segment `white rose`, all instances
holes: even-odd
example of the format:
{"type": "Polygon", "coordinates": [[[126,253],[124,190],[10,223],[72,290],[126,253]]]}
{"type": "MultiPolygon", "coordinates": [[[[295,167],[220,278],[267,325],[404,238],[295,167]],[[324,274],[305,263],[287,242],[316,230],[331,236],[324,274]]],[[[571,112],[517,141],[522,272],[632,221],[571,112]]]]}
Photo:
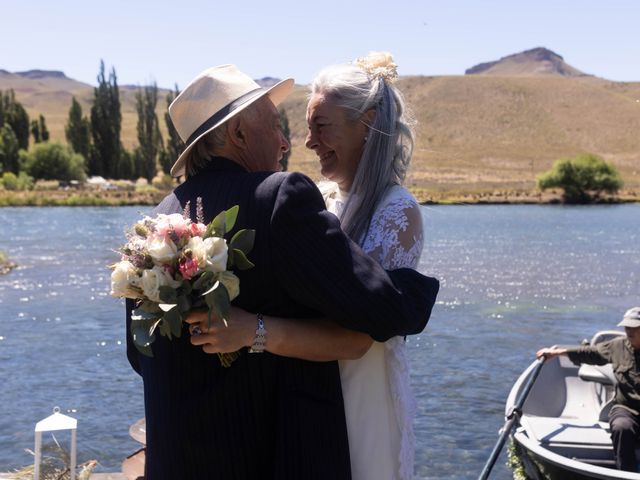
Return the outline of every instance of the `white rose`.
{"type": "Polygon", "coordinates": [[[173,262],[177,255],[177,248],[173,241],[167,238],[153,238],[148,247],[148,251],[153,260],[156,265],[163,264],[169,264],[173,262]]]}
{"type": "Polygon", "coordinates": [[[227,256],[228,248],[226,242],[223,238],[215,237],[209,237],[203,241],[206,252],[206,263],[204,270],[215,272],[221,272],[226,270],[227,262],[227,256]]]}
{"type": "Polygon", "coordinates": [[[146,297],[150,300],[158,303],[162,303],[159,294],[160,287],[169,286],[175,289],[182,283],[175,280],[161,267],[155,265],[152,269],[143,271],[141,281],[141,287],[146,297]]]}
{"type": "Polygon", "coordinates": [[[137,288],[140,284],[140,278],[134,265],[128,261],[121,261],[116,264],[111,276],[111,295],[115,297],[122,297],[135,299],[140,297],[140,290],[137,288]]]}
{"type": "Polygon", "coordinates": [[[229,271],[224,271],[219,274],[218,279],[224,286],[229,294],[230,300],[235,299],[239,295],[240,291],[240,282],[238,277],[233,273],[229,271]]]}
{"type": "Polygon", "coordinates": [[[186,246],[187,249],[191,250],[193,258],[196,259],[200,268],[204,269],[206,264],[207,256],[207,251],[204,242],[202,238],[198,236],[190,237],[188,244],[186,246]]]}

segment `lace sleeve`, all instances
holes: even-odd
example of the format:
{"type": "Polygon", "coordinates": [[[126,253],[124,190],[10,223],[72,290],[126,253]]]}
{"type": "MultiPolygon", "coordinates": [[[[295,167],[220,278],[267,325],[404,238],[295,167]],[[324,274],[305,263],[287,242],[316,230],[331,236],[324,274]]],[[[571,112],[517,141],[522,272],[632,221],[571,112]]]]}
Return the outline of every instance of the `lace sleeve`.
{"type": "Polygon", "coordinates": [[[379,262],[385,269],[390,270],[404,267],[413,268],[417,266],[423,246],[423,234],[422,219],[419,206],[407,191],[405,195],[397,197],[385,203],[375,212],[363,244],[363,250],[379,262]]]}

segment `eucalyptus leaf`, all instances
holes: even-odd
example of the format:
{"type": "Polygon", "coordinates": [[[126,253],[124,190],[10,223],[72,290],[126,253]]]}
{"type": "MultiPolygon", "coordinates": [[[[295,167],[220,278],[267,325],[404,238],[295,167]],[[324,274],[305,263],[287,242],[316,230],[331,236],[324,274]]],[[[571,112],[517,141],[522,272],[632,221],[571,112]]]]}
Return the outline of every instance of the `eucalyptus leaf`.
{"type": "Polygon", "coordinates": [[[209,271],[204,271],[200,276],[194,283],[193,285],[193,289],[200,290],[202,290],[206,284],[214,278],[214,273],[209,271]]]}
{"type": "Polygon", "coordinates": [[[233,249],[234,255],[235,266],[240,270],[247,270],[252,268],[255,266],[252,262],[248,260],[244,253],[241,250],[233,249]]]}
{"type": "Polygon", "coordinates": [[[251,251],[254,245],[255,237],[255,230],[251,229],[241,229],[234,235],[229,243],[229,248],[235,250],[235,249],[240,250],[246,255],[251,251]]]}
{"type": "Polygon", "coordinates": [[[209,327],[211,323],[212,312],[220,319],[225,319],[229,317],[230,307],[230,298],[227,290],[222,283],[214,290],[209,291],[205,296],[205,300],[209,309],[209,327]]]}
{"type": "Polygon", "coordinates": [[[131,333],[135,344],[139,346],[146,347],[150,346],[155,340],[155,334],[149,332],[153,324],[150,324],[146,321],[131,323],[131,333]]]}
{"type": "Polygon", "coordinates": [[[153,357],[153,352],[151,346],[144,346],[138,345],[135,341],[134,344],[137,350],[142,354],[148,357],[154,358],[153,357]]]}
{"type": "Polygon", "coordinates": [[[149,329],[149,333],[152,337],[153,336],[155,331],[158,326],[162,321],[162,318],[159,318],[153,323],[149,329]]]}
{"type": "MultiPolygon", "coordinates": [[[[224,236],[226,232],[226,212],[222,211],[213,219],[209,226],[213,228],[213,235],[220,237],[224,236]]],[[[206,233],[204,238],[207,238],[206,233]]],[[[210,229],[208,227],[207,231],[210,229]]]]}
{"type": "MultiPolygon", "coordinates": [[[[131,315],[132,323],[142,321],[149,321],[156,320],[162,316],[156,313],[150,312],[143,307],[144,304],[139,307],[131,311],[131,315]]],[[[158,304],[153,304],[156,305],[158,304]]]]}
{"type": "Polygon", "coordinates": [[[157,303],[145,300],[131,313],[136,315],[136,312],[145,312],[155,317],[161,316],[161,312],[159,308],[157,303]]]}
{"type": "Polygon", "coordinates": [[[229,249],[228,248],[227,255],[227,264],[226,268],[227,270],[231,270],[234,266],[235,264],[235,260],[233,250],[229,249]]]}
{"type": "Polygon", "coordinates": [[[159,288],[159,296],[163,303],[168,304],[175,304],[177,300],[177,294],[174,288],[165,285],[159,288]]]}
{"type": "Polygon", "coordinates": [[[140,308],[138,308],[132,311],[130,330],[134,344],[139,351],[146,356],[151,357],[153,356],[151,348],[151,344],[155,341],[155,336],[154,331],[160,321],[157,315],[154,315],[140,308]]]}
{"type": "Polygon", "coordinates": [[[177,304],[158,304],[159,308],[164,312],[168,312],[169,311],[177,306],[177,304]]]}
{"type": "Polygon", "coordinates": [[[225,229],[227,232],[232,230],[235,225],[239,209],[239,205],[235,205],[229,209],[225,212],[225,229]]]}
{"type": "Polygon", "coordinates": [[[219,281],[216,281],[211,288],[201,294],[201,296],[206,296],[217,289],[221,284],[219,281]]]}
{"type": "Polygon", "coordinates": [[[163,321],[159,323],[159,330],[161,335],[167,337],[171,341],[172,337],[171,327],[169,323],[163,319],[163,321]]]}
{"type": "Polygon", "coordinates": [[[172,335],[176,337],[180,337],[182,330],[182,316],[181,312],[179,308],[173,308],[165,313],[164,318],[163,316],[164,322],[168,324],[172,335]]]}
{"type": "Polygon", "coordinates": [[[189,311],[192,307],[192,303],[191,300],[188,295],[182,295],[178,297],[177,301],[178,301],[177,305],[179,309],[181,312],[185,312],[189,311]]]}

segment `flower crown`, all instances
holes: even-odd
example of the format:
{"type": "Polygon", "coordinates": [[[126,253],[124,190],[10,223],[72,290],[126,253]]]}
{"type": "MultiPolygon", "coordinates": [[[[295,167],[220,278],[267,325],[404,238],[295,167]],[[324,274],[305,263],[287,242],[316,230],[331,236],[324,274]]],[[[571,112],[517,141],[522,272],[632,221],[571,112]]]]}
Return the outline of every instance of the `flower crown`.
{"type": "Polygon", "coordinates": [[[393,62],[393,58],[391,54],[387,52],[380,52],[372,51],[365,57],[358,58],[353,62],[370,76],[376,78],[381,78],[385,81],[389,82],[393,82],[398,78],[397,65],[393,62]]]}

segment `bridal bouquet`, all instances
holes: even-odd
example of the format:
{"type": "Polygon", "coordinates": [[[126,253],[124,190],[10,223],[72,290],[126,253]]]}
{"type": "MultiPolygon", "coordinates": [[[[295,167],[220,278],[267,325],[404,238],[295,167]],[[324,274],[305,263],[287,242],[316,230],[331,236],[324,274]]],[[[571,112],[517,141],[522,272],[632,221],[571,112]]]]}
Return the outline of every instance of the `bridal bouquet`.
{"type": "MultiPolygon", "coordinates": [[[[122,259],[112,266],[111,285],[111,296],[134,299],[138,302],[132,313],[131,331],[136,347],[145,355],[152,356],[151,344],[155,341],[156,332],[169,338],[181,336],[183,315],[194,307],[208,307],[210,323],[213,314],[227,322],[231,302],[239,293],[239,280],[230,268],[245,270],[254,266],[246,257],[253,246],[256,231],[246,229],[238,231],[227,244],[224,235],[234,227],[239,207],[235,206],[218,214],[208,225],[204,225],[201,198],[197,198],[197,222],[192,222],[189,215],[190,207],[188,202],[183,214],[160,214],[153,218],[145,217],[126,232],[127,241],[119,250],[122,259]]],[[[237,356],[237,352],[218,354],[223,366],[229,366],[237,356]]]]}

